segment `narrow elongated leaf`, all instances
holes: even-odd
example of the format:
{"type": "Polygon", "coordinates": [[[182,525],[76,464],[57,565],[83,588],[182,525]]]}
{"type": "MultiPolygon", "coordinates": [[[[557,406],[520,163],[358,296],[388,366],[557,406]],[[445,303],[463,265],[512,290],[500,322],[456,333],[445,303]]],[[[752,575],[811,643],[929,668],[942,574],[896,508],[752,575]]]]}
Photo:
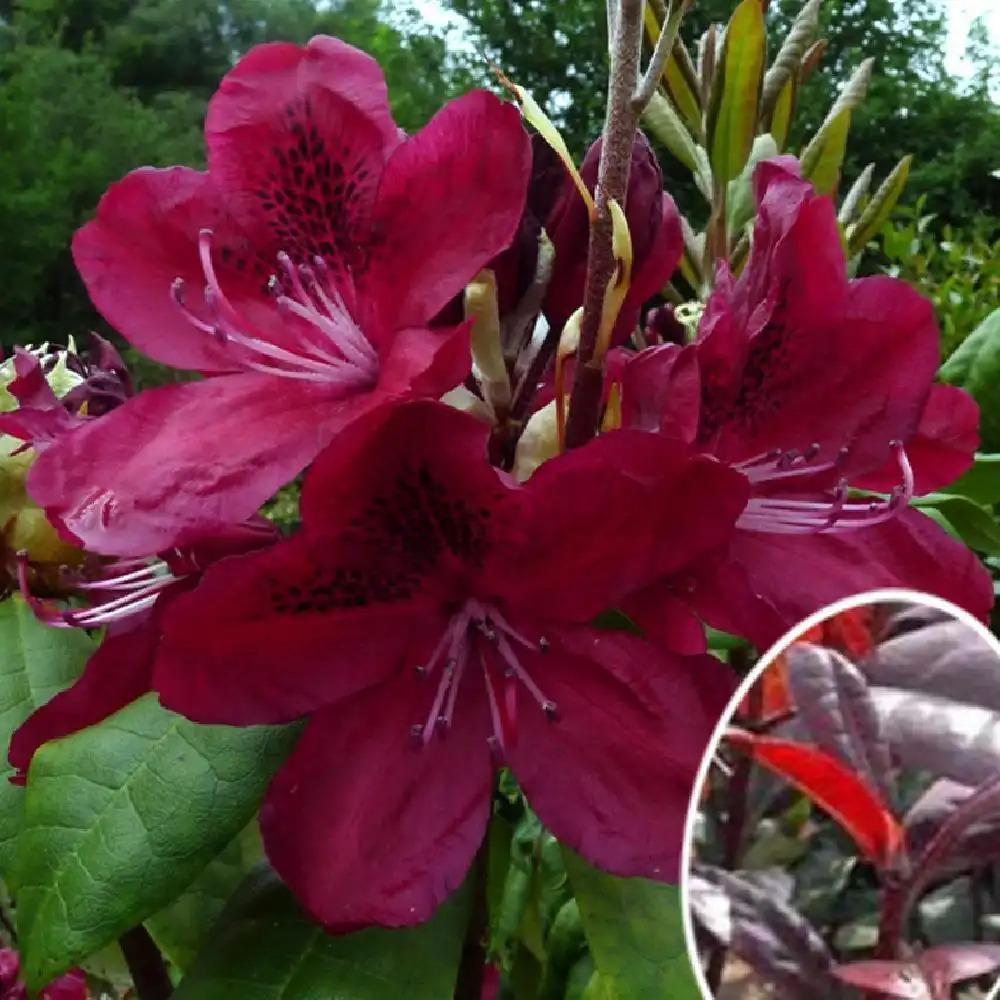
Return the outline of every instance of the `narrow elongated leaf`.
{"type": "Polygon", "coordinates": [[[567,870],[595,967],[600,976],[601,996],[623,1000],[633,997],[651,997],[668,996],[677,1000],[697,1000],[700,994],[687,954],[684,938],[678,887],[637,878],[621,879],[596,870],[571,851],[563,849],[567,870]]]}
{"type": "Polygon", "coordinates": [[[885,803],[890,804],[895,800],[888,747],[880,731],[878,715],[870,697],[865,677],[856,666],[834,650],[799,642],[786,652],[788,685],[793,699],[814,743],[859,773],[882,797],[885,803]]]}
{"type": "Polygon", "coordinates": [[[955,809],[941,824],[915,862],[909,896],[914,900],[955,853],[959,852],[963,840],[977,824],[997,819],[1000,814],[1000,776],[985,782],[959,804],[955,809]]]}
{"type": "Polygon", "coordinates": [[[832,816],[852,837],[862,852],[879,867],[890,864],[902,846],[902,828],[871,786],[830,755],[810,746],[774,738],[758,736],[731,728],[725,735],[728,740],[747,749],[756,761],[779,774],[832,816]]]}
{"type": "Polygon", "coordinates": [[[693,916],[700,925],[735,955],[752,967],[760,978],[771,985],[781,1000],[801,1000],[803,996],[834,999],[837,993],[828,975],[834,960],[819,934],[806,919],[791,906],[764,889],[749,882],[741,876],[708,866],[694,865],[688,883],[688,898],[693,916]]]}
{"type": "Polygon", "coordinates": [[[892,213],[904,189],[913,157],[908,155],[902,158],[875,192],[857,221],[848,231],[848,253],[850,257],[862,251],[868,243],[880,232],[892,213]]]}
{"type": "Polygon", "coordinates": [[[896,636],[883,642],[867,657],[859,662],[859,668],[873,685],[910,690],[938,696],[956,702],[964,702],[977,707],[1000,711],[1000,653],[984,636],[964,623],[948,618],[896,636]]]}
{"type": "Polygon", "coordinates": [[[783,152],[787,146],[791,124],[794,114],[797,96],[798,80],[793,76],[786,81],[778,93],[772,109],[765,122],[768,132],[774,139],[779,152],[783,152]]]}
{"type": "Polygon", "coordinates": [[[738,176],[747,161],[756,131],[760,93],[765,59],[766,36],[763,11],[759,0],[741,0],[729,21],[715,70],[707,118],[707,137],[710,160],[714,176],[718,182],[725,183],[738,176]]]}
{"type": "Polygon", "coordinates": [[[328,935],[305,915],[287,889],[268,867],[262,866],[251,874],[233,897],[212,932],[211,941],[176,989],[172,1000],[405,1000],[439,1000],[452,997],[469,911],[469,894],[465,887],[444,903],[426,924],[403,930],[372,929],[339,936],[328,935]]]}
{"type": "Polygon", "coordinates": [[[21,822],[24,788],[9,783],[13,770],[8,764],[6,750],[12,734],[31,713],[75,680],[95,646],[94,642],[80,630],[51,628],[40,623],[20,596],[16,594],[0,602],[0,744],[4,749],[0,757],[0,877],[11,889],[15,888],[14,865],[17,838],[21,822]]]}
{"type": "Polygon", "coordinates": [[[836,966],[831,973],[840,981],[863,990],[872,990],[905,1000],[932,1000],[933,994],[930,985],[917,963],[883,960],[868,960],[836,966]]]}
{"type": "Polygon", "coordinates": [[[36,754],[29,775],[17,862],[19,941],[27,985],[36,989],[166,905],[182,891],[252,818],[271,775],[295,742],[297,726],[237,728],[195,725],[162,708],[152,694],[120,711],[100,725],[45,746],[36,754]]]}
{"type": "Polygon", "coordinates": [[[845,154],[851,115],[850,109],[844,108],[822,126],[801,155],[801,164],[802,176],[812,181],[817,193],[829,195],[834,193],[839,183],[841,170],[845,154]]]}
{"type": "Polygon", "coordinates": [[[935,777],[946,777],[961,783],[976,786],[1000,773],[1000,715],[992,711],[930,695],[873,685],[870,692],[893,756],[904,768],[926,772],[935,777]]]}
{"type": "Polygon", "coordinates": [[[982,976],[995,970],[1000,964],[1000,945],[980,942],[942,945],[928,949],[920,955],[918,962],[923,973],[932,984],[938,982],[945,986],[982,976]]]}

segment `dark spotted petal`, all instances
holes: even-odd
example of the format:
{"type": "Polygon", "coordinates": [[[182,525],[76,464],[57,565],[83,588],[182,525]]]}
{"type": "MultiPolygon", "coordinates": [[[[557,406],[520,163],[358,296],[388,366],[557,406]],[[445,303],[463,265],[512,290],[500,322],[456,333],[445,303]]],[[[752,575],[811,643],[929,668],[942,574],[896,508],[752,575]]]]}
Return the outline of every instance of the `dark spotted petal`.
{"type": "Polygon", "coordinates": [[[392,676],[405,659],[404,654],[420,636],[443,632],[447,620],[438,618],[433,588],[392,558],[361,564],[354,549],[339,550],[301,534],[265,552],[229,559],[208,570],[197,589],[175,601],[164,617],[162,641],[157,652],[153,684],[165,705],[198,722],[243,725],[284,722],[303,716],[392,676]]]}
{"type": "Polygon", "coordinates": [[[370,57],[334,39],[317,38],[304,47],[280,44],[256,47],[226,75],[210,104],[206,120],[209,171],[226,193],[230,209],[253,241],[257,251],[272,260],[283,249],[297,264],[308,263],[318,254],[346,281],[346,269],[358,267],[371,208],[384,164],[401,138],[390,117],[382,73],[370,57]]]}

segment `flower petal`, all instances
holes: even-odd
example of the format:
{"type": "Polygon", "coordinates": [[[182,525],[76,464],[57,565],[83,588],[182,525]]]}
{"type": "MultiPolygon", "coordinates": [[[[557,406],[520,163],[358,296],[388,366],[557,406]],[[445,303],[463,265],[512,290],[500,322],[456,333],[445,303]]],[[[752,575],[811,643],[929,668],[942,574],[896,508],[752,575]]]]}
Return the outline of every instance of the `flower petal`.
{"type": "Polygon", "coordinates": [[[543,464],[525,486],[525,513],[518,540],[512,539],[504,560],[493,569],[503,582],[496,584],[511,604],[530,614],[585,622],[632,593],[693,563],[700,555],[725,542],[748,497],[748,484],[744,476],[708,458],[692,457],[683,445],[664,436],[629,430],[605,433],[581,448],[571,450],[543,464]]]}
{"type": "Polygon", "coordinates": [[[342,394],[335,386],[289,384],[268,375],[241,374],[155,388],[141,393],[116,410],[66,435],[47,449],[32,466],[28,482],[30,495],[52,516],[57,517],[91,551],[105,554],[142,556],[190,543],[211,530],[246,519],[277,489],[293,478],[343,427],[380,403],[379,392],[342,394]]]}
{"type": "Polygon", "coordinates": [[[685,657],[660,654],[645,642],[624,633],[581,628],[545,630],[552,645],[544,655],[534,655],[529,669],[546,696],[558,705],[554,720],[525,700],[519,710],[517,740],[505,750],[508,762],[540,819],[555,836],[599,867],[618,875],[652,877],[664,881],[677,881],[685,818],[697,769],[717,719],[737,685],[725,664],[711,656],[685,657]]]}
{"type": "MultiPolygon", "coordinates": [[[[914,474],[914,492],[918,495],[929,493],[954,482],[971,467],[979,440],[979,407],[968,393],[957,387],[935,384],[931,389],[915,434],[906,443],[906,453],[914,474]]],[[[882,470],[856,479],[852,484],[861,489],[888,492],[899,483],[898,462],[893,455],[882,470]]]]}
{"type": "Polygon", "coordinates": [[[701,573],[690,599],[693,606],[711,625],[748,638],[763,649],[803,618],[838,599],[879,588],[896,587],[923,591],[950,600],[985,621],[994,603],[992,581],[976,555],[950,537],[926,516],[911,507],[885,523],[852,531],[800,535],[736,532],[729,553],[736,567],[717,576],[710,570],[701,573]],[[746,581],[741,597],[736,577],[746,581]]]}
{"type": "Polygon", "coordinates": [[[378,242],[373,246],[367,272],[359,280],[360,289],[381,319],[370,325],[374,330],[426,325],[486,264],[513,240],[524,207],[531,162],[530,143],[516,108],[483,91],[474,91],[447,104],[421,131],[397,148],[384,172],[371,224],[378,242]]]}
{"type": "Polygon", "coordinates": [[[448,559],[478,564],[496,543],[493,535],[497,519],[507,520],[503,508],[512,505],[519,491],[515,484],[487,461],[487,442],[491,428],[476,418],[437,401],[413,401],[372,416],[341,433],[335,445],[318,457],[306,479],[300,503],[301,518],[311,538],[339,537],[350,525],[356,527],[373,553],[395,552],[416,558],[427,571],[448,559]]]}
{"type": "Polygon", "coordinates": [[[432,587],[402,598],[386,591],[394,588],[391,559],[359,561],[355,552],[326,545],[303,533],[260,553],[226,559],[209,568],[196,589],[176,600],[164,615],[162,637],[156,656],[153,683],[164,705],[198,722],[243,725],[279,723],[298,718],[386,679],[408,663],[412,668],[420,663],[419,655],[404,655],[424,633],[440,635],[447,622],[438,619],[432,587]]]}
{"type": "Polygon", "coordinates": [[[411,726],[424,722],[434,690],[409,670],[393,681],[364,692],[312,718],[296,748],[271,783],[260,814],[265,850],[276,871],[316,919],[336,931],[371,924],[407,926],[422,922],[461,883],[483,837],[490,814],[493,768],[486,742],[490,723],[481,684],[465,683],[460,690],[452,729],[424,745],[411,734],[411,726]]]}
{"type": "Polygon", "coordinates": [[[311,264],[314,257],[322,256],[341,285],[362,261],[371,209],[386,160],[401,138],[392,120],[382,73],[371,57],[335,39],[320,37],[303,47],[279,43],[255,47],[227,74],[210,103],[206,119],[209,172],[226,195],[228,205],[261,254],[272,261],[282,249],[298,264],[311,264]]]}
{"type": "Polygon", "coordinates": [[[205,282],[198,254],[198,232],[209,227],[215,234],[215,250],[236,254],[232,271],[220,261],[220,280],[235,278],[237,260],[249,259],[252,271],[256,260],[225,213],[220,192],[209,175],[183,167],[160,169],[143,167],[110,186],[98,205],[96,216],[75,234],[72,246],[74,261],[94,304],[108,322],[134,346],[154,360],[178,368],[207,372],[228,371],[235,367],[232,355],[213,338],[196,328],[171,299],[172,284],[178,277],[184,282],[189,306],[197,310],[205,282]]]}

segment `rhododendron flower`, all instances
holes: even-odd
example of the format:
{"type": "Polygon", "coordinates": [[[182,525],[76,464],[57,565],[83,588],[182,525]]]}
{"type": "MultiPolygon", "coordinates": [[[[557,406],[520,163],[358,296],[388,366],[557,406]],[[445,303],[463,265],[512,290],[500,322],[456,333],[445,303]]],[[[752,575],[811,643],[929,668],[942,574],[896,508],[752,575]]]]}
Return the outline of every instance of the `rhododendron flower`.
{"type": "Polygon", "coordinates": [[[173,550],[154,557],[112,561],[89,557],[82,566],[64,574],[62,583],[75,602],[40,599],[31,594],[22,561],[21,573],[22,593],[39,619],[54,627],[105,628],[105,634],[75,683],[36,709],[14,733],[9,746],[9,762],[18,774],[14,781],[23,782],[35,751],[43,744],[100,722],[149,691],[155,650],[159,640],[162,615],[172,600],[195,585],[206,567],[233,554],[244,553],[271,545],[280,537],[276,528],[264,518],[257,517],[219,531],[182,550],[173,550]]]}
{"type": "MultiPolygon", "coordinates": [[[[90,994],[87,987],[85,973],[79,969],[73,969],[54,980],[37,993],[37,1000],[89,1000],[90,994]]],[[[20,958],[17,952],[9,948],[1,948],[0,953],[0,1000],[26,1000],[28,994],[25,985],[19,980],[20,968],[20,958]]]]}
{"type": "Polygon", "coordinates": [[[531,150],[516,109],[485,92],[473,92],[446,105],[416,136],[405,137],[391,119],[382,72],[370,57],[332,38],[317,37],[304,47],[278,42],[255,47],[227,74],[209,105],[206,121],[207,173],[181,167],[137,170],[107,190],[94,219],[75,236],[74,258],[95,306],[132,344],[157,361],[212,377],[145,391],[102,420],[52,447],[31,472],[32,495],[93,551],[135,556],[184,544],[214,525],[240,522],[300,471],[344,426],[386,400],[411,394],[439,396],[467,376],[470,363],[466,328],[430,329],[428,323],[484,265],[509,243],[522,216],[531,150]]]}
{"type": "Polygon", "coordinates": [[[496,767],[510,767],[542,822],[563,842],[611,872],[676,880],[686,803],[703,748],[735,682],[727,667],[713,657],[664,654],[639,637],[592,627],[594,617],[635,589],[683,567],[725,540],[746,500],[745,478],[712,460],[688,457],[686,447],[655,435],[619,430],[544,464],[524,487],[487,462],[488,426],[439,402],[422,401],[391,408],[354,425],[314,462],[306,478],[301,502],[302,532],[267,550],[219,563],[165,611],[153,682],[165,705],[197,721],[244,725],[310,718],[296,749],[273,780],[260,813],[264,842],[272,865],[317,919],[339,929],[373,922],[400,926],[421,921],[461,882],[485,833],[496,767]]]}
{"type": "Polygon", "coordinates": [[[132,388],[124,364],[112,345],[93,334],[88,358],[80,357],[72,340],[65,350],[46,343],[36,348],[17,348],[13,356],[0,364],[0,591],[9,590],[16,575],[16,556],[25,552],[34,573],[48,583],[55,567],[76,561],[82,556],[74,544],[76,539],[58,524],[53,524],[27,494],[26,477],[38,454],[60,437],[120,404],[132,388]]]}
{"type": "Polygon", "coordinates": [[[913,496],[953,480],[970,466],[977,442],[975,401],[958,389],[932,385],[938,362],[938,333],[930,303],[903,282],[882,276],[848,281],[832,203],[799,177],[793,160],[762,163],[754,176],[759,209],[750,257],[738,280],[722,265],[694,344],[668,345],[639,353],[627,366],[622,383],[623,423],[679,438],[744,474],[753,491],[728,548],[713,559],[702,560],[684,586],[664,585],[645,594],[629,612],[652,628],[691,607],[713,624],[766,647],[804,616],[839,598],[880,586],[912,587],[940,594],[984,619],[994,601],[990,578],[975,555],[908,503],[913,496]],[[856,490],[883,491],[885,497],[857,496],[856,490]]]}

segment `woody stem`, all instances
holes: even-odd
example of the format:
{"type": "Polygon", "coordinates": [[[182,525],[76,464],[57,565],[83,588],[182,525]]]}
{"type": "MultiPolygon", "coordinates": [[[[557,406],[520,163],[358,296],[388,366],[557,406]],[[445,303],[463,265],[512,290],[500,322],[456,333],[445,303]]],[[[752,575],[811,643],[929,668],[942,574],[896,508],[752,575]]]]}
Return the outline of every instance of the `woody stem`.
{"type": "Polygon", "coordinates": [[[578,359],[566,429],[566,448],[583,445],[595,435],[598,423],[603,384],[603,362],[594,358],[605,293],[617,267],[612,245],[613,227],[608,202],[613,199],[624,208],[634,140],[640,114],[633,99],[637,89],[642,32],[642,0],[619,0],[612,40],[608,99],[595,199],[595,215],[590,230],[578,359]]]}

